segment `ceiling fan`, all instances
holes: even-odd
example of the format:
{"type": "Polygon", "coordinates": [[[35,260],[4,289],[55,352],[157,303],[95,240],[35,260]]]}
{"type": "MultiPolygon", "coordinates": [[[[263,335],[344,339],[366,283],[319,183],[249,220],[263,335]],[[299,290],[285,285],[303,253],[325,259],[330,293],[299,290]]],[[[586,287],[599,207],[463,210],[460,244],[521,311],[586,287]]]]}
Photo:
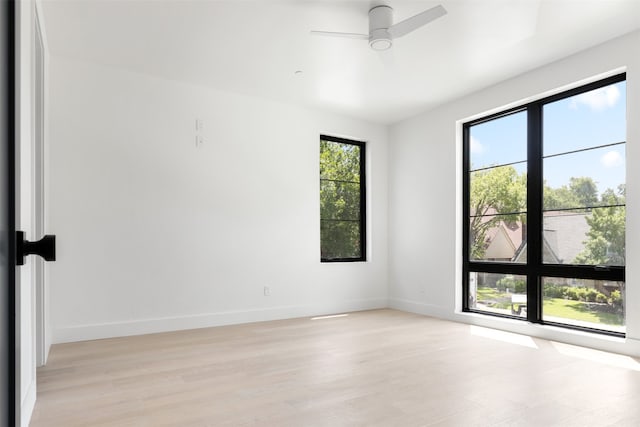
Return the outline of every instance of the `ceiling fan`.
{"type": "Polygon", "coordinates": [[[369,34],[317,31],[310,31],[315,35],[339,37],[362,39],[368,40],[371,48],[375,50],[386,50],[391,47],[395,38],[401,37],[445,15],[447,12],[441,4],[404,20],[393,25],[393,8],[386,5],[374,6],[369,11],[369,34]]]}

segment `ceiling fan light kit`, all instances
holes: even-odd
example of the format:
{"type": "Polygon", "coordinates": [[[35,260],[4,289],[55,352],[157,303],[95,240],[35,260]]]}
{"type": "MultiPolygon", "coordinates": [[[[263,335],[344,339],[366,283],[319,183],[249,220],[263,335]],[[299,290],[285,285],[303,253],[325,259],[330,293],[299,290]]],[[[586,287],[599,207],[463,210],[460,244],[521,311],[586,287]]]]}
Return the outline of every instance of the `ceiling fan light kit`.
{"type": "Polygon", "coordinates": [[[388,6],[379,6],[372,8],[369,12],[369,44],[372,49],[380,51],[390,49],[393,43],[391,35],[388,30],[393,25],[393,9],[388,6]]]}
{"type": "Polygon", "coordinates": [[[391,39],[382,35],[375,35],[370,38],[369,43],[370,47],[375,50],[380,51],[390,49],[393,43],[391,39]]]}
{"type": "Polygon", "coordinates": [[[317,31],[311,31],[312,34],[317,35],[350,38],[355,38],[368,40],[371,48],[378,51],[386,50],[392,47],[394,38],[399,38],[445,15],[448,12],[440,5],[427,10],[393,25],[393,10],[390,6],[382,5],[371,8],[369,11],[369,34],[352,33],[317,31]]]}

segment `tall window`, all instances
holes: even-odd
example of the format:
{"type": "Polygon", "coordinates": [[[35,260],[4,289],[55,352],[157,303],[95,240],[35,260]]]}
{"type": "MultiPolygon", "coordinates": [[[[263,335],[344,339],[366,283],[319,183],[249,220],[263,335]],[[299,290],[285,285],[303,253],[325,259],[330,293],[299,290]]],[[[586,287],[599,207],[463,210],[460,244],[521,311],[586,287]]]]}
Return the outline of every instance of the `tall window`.
{"type": "Polygon", "coordinates": [[[623,336],[625,332],[625,202],[626,76],[622,74],[510,110],[463,124],[464,172],[463,310],[471,311],[623,336]]]}
{"type": "Polygon", "coordinates": [[[348,261],[366,261],[365,238],[366,234],[365,217],[365,143],[323,135],[320,138],[320,179],[321,261],[325,262],[348,261]]]}

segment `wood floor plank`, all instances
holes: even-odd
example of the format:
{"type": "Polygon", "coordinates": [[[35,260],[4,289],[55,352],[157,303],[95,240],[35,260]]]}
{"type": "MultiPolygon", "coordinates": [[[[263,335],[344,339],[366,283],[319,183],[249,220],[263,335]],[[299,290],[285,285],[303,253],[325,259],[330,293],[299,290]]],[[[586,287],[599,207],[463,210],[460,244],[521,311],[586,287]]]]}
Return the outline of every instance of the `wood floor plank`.
{"type": "Polygon", "coordinates": [[[640,363],[633,359],[599,352],[592,359],[567,353],[589,354],[594,350],[566,347],[543,340],[498,333],[474,333],[474,327],[392,310],[375,310],[318,320],[305,318],[56,345],[52,349],[47,366],[38,370],[38,395],[31,427],[117,426],[427,426],[640,426],[640,363]]]}

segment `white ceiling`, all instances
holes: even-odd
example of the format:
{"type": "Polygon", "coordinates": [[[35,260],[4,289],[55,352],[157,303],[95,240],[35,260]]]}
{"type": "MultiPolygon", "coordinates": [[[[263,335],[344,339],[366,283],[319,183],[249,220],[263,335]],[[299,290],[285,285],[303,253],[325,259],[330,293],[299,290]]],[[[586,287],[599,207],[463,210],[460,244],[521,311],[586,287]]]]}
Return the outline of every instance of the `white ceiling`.
{"type": "Polygon", "coordinates": [[[315,107],[384,124],[396,122],[425,110],[592,46],[640,28],[640,0],[506,0],[376,1],[232,0],[188,1],[147,0],[73,1],[44,0],[44,17],[51,54],[87,60],[159,76],[272,99],[315,107]],[[384,52],[373,52],[363,40],[318,37],[309,34],[310,29],[368,33],[367,11],[375,4],[388,4],[394,8],[396,22],[441,3],[449,12],[446,16],[396,41],[392,49],[384,52]]]}

